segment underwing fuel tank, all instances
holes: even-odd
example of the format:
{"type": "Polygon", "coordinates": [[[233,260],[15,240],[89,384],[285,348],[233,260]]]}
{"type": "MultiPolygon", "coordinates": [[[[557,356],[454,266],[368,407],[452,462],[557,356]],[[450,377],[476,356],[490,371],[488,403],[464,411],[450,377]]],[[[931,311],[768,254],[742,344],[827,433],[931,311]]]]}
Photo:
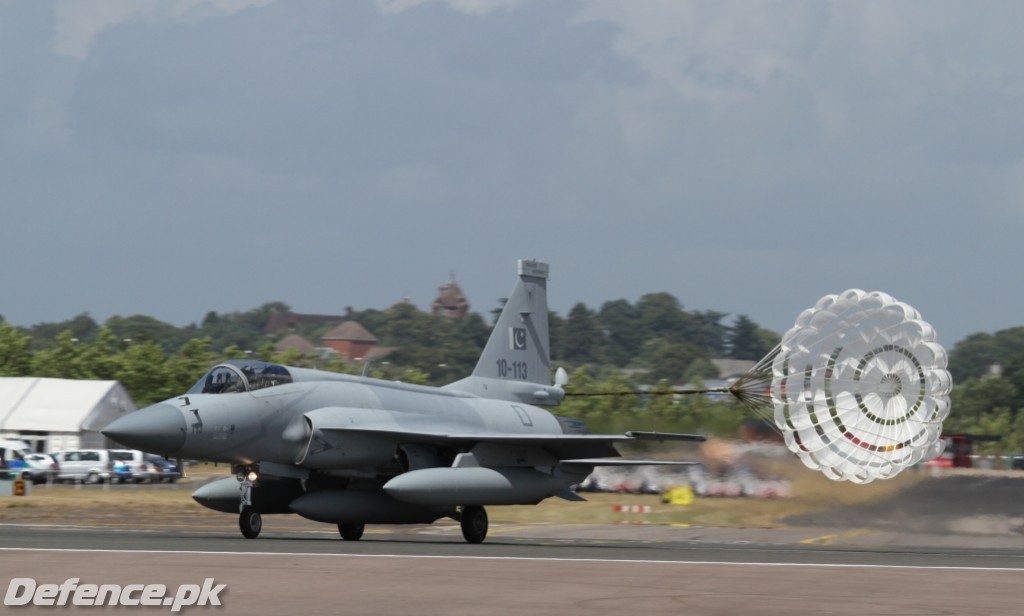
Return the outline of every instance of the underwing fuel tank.
{"type": "Polygon", "coordinates": [[[585,476],[569,475],[561,472],[555,475],[541,473],[531,468],[513,467],[487,468],[483,467],[451,468],[446,467],[415,470],[397,476],[386,483],[383,488],[386,493],[398,500],[417,505],[498,505],[535,504],[554,494],[565,491],[573,484],[582,481],[585,476]]]}
{"type": "MultiPolygon", "coordinates": [[[[289,504],[303,493],[301,483],[294,479],[261,479],[258,485],[251,490],[252,507],[261,514],[290,513],[289,504]]],[[[228,477],[207,483],[193,492],[192,498],[203,507],[226,513],[238,513],[241,501],[240,482],[234,477],[228,477]]]]}
{"type": "Polygon", "coordinates": [[[342,524],[429,524],[443,517],[456,515],[454,507],[417,506],[398,501],[382,492],[374,490],[323,490],[305,494],[291,502],[290,509],[305,518],[320,522],[342,524]]]}

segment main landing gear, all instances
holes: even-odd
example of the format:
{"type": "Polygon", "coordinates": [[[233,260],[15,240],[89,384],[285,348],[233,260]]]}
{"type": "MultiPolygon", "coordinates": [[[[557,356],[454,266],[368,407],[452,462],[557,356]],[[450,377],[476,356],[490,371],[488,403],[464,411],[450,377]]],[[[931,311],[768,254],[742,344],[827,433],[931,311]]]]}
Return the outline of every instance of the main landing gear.
{"type": "Polygon", "coordinates": [[[258,536],[262,528],[262,519],[260,513],[250,506],[244,506],[239,517],[239,525],[242,535],[249,539],[253,539],[258,536]]]}
{"type": "Polygon", "coordinates": [[[485,509],[481,506],[463,506],[461,510],[460,522],[463,535],[466,541],[471,544],[478,544],[483,542],[487,535],[488,527],[488,517],[485,509]]]}
{"type": "Polygon", "coordinates": [[[365,524],[350,524],[338,523],[338,530],[343,540],[350,541],[358,541],[363,535],[365,528],[365,524]]]}

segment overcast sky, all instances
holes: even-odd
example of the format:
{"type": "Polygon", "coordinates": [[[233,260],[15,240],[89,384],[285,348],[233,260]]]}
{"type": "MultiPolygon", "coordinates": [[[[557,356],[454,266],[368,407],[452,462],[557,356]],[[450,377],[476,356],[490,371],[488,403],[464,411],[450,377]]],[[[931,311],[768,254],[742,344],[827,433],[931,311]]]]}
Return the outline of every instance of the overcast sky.
{"type": "Polygon", "coordinates": [[[1024,2],[832,2],[421,0],[334,1],[214,0],[0,0],[0,314],[16,325],[63,321],[86,311],[100,323],[113,315],[146,314],[177,325],[200,321],[207,311],[246,311],[276,299],[309,314],[386,307],[406,296],[425,309],[452,269],[475,310],[486,314],[513,286],[517,257],[538,257],[551,262],[551,307],[564,315],[577,300],[597,309],[604,301],[667,290],[687,308],[743,314],[781,333],[820,296],[853,287],[882,290],[917,307],[949,346],[969,333],[1024,325],[1024,2]]]}

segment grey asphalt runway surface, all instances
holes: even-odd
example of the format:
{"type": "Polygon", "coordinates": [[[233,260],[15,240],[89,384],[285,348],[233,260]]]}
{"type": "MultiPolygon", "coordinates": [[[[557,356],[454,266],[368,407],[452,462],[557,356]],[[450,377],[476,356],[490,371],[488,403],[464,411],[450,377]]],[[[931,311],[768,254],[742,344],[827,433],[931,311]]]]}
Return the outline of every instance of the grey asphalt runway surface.
{"type": "MultiPolygon", "coordinates": [[[[794,540],[798,535],[782,531],[731,531],[723,529],[681,529],[681,537],[669,538],[674,529],[661,527],[589,527],[495,528],[496,534],[483,545],[465,545],[455,525],[376,528],[360,542],[343,542],[334,532],[305,530],[274,533],[271,520],[260,538],[248,541],[230,529],[189,531],[96,527],[65,528],[15,524],[0,526],[0,582],[21,576],[56,585],[73,576],[97,584],[161,583],[172,589],[181,584],[201,584],[207,577],[227,586],[220,611],[242,614],[608,614],[632,613],[715,614],[1020,614],[1024,591],[1024,549],[834,547],[794,540]]],[[[20,610],[95,610],[96,608],[10,608],[20,610]]],[[[159,613],[169,609],[118,607],[159,613]]]]}
{"type": "MultiPolygon", "coordinates": [[[[11,579],[29,577],[43,584],[79,577],[83,583],[108,584],[157,583],[173,589],[182,584],[202,584],[207,577],[225,585],[222,608],[188,607],[184,613],[276,614],[665,614],[1012,615],[1024,614],[1023,480],[977,478],[927,481],[891,499],[858,508],[845,507],[804,517],[800,526],[784,529],[738,529],[655,526],[570,526],[493,524],[487,543],[468,546],[454,522],[415,527],[369,527],[362,542],[343,542],[333,527],[311,523],[292,516],[266,516],[262,535],[253,541],[241,538],[233,516],[172,520],[83,520],[78,526],[63,520],[22,520],[0,523],[0,594],[11,579]]],[[[99,610],[91,607],[7,607],[3,613],[99,610]]],[[[169,607],[119,607],[120,612],[168,613],[169,607]]]]}

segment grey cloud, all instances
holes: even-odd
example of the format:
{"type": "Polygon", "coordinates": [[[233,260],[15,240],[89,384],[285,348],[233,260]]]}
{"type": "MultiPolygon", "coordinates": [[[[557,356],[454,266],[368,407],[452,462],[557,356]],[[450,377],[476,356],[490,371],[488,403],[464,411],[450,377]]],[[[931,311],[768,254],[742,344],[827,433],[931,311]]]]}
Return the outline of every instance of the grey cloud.
{"type": "Polygon", "coordinates": [[[98,316],[142,312],[182,324],[210,310],[244,310],[276,298],[311,312],[389,304],[408,292],[423,306],[452,267],[481,311],[507,292],[510,264],[519,256],[551,259],[555,309],[668,289],[691,307],[741,312],[780,330],[820,295],[852,286],[879,288],[917,305],[948,339],[1018,323],[1019,292],[975,272],[1008,281],[1023,221],[1021,11],[1017,3],[879,2],[209,2],[112,3],[80,22],[70,19],[72,3],[9,3],[0,10],[0,76],[11,94],[0,99],[0,198],[14,222],[0,228],[3,260],[30,263],[25,269],[0,272],[0,313],[19,323],[62,319],[88,309],[98,316]]]}

